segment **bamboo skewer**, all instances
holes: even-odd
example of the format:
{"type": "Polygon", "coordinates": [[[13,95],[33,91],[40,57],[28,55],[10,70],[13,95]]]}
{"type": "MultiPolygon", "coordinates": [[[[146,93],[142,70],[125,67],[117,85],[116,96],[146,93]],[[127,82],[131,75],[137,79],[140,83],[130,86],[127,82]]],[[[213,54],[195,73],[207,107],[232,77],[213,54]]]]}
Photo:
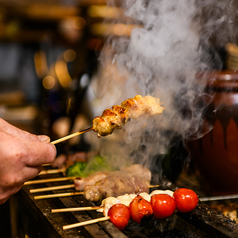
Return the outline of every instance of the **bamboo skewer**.
{"type": "MultiPolygon", "coordinates": [[[[54,186],[42,188],[28,190],[31,192],[29,193],[35,193],[48,191],[59,190],[63,189],[74,188],[75,186],[74,184],[70,184],[68,185],[64,185],[54,186]]],[[[149,185],[148,187],[150,188],[159,187],[159,185],[149,185]]]]}
{"type": "Polygon", "coordinates": [[[107,217],[103,217],[95,219],[90,220],[88,221],[76,223],[68,225],[63,226],[63,230],[74,228],[82,226],[87,226],[85,225],[93,224],[98,222],[105,221],[110,219],[108,215],[107,217]]]}
{"type": "Polygon", "coordinates": [[[82,211],[97,210],[103,208],[102,206],[93,206],[89,207],[77,207],[69,208],[53,209],[50,211],[53,213],[63,212],[67,212],[82,211]]]}
{"type": "Polygon", "coordinates": [[[64,185],[49,187],[34,189],[30,189],[29,192],[31,193],[35,193],[49,191],[59,190],[63,189],[74,188],[75,186],[74,184],[70,184],[68,185],[64,185]]]}
{"type": "MultiPolygon", "coordinates": [[[[78,192],[80,193],[76,194],[77,192],[73,193],[62,193],[52,194],[37,196],[34,197],[34,199],[41,199],[60,197],[70,196],[70,194],[74,195],[83,194],[83,192],[78,192]]],[[[157,187],[160,185],[150,185],[148,186],[149,188],[153,187],[157,187]]],[[[56,186],[59,187],[56,189],[60,189],[60,186],[56,186]]],[[[63,186],[62,184],[62,188],[63,190],[63,186]]],[[[48,190],[48,188],[45,188],[46,189],[48,190]]],[[[53,188],[51,187],[50,187],[49,188],[53,188]]],[[[66,186],[68,186],[67,184],[66,186]]]]}
{"type": "Polygon", "coordinates": [[[55,182],[63,181],[72,180],[73,180],[79,177],[59,177],[59,178],[43,179],[35,180],[27,181],[23,184],[26,185],[38,184],[42,183],[55,182]]]}
{"type": "Polygon", "coordinates": [[[64,168],[61,169],[55,169],[43,170],[37,175],[39,175],[54,174],[64,172],[67,170],[64,168]]]}
{"type": "Polygon", "coordinates": [[[52,198],[65,197],[78,195],[82,195],[84,193],[82,192],[74,192],[70,193],[64,193],[50,194],[46,195],[34,196],[35,201],[36,200],[43,199],[52,198]]]}
{"type": "Polygon", "coordinates": [[[64,141],[72,138],[87,132],[93,130],[94,128],[95,127],[90,127],[90,128],[77,132],[67,136],[61,138],[51,142],[53,144],[57,144],[64,141]]]}
{"type": "Polygon", "coordinates": [[[148,188],[160,187],[159,186],[161,185],[149,185],[148,188]]]}

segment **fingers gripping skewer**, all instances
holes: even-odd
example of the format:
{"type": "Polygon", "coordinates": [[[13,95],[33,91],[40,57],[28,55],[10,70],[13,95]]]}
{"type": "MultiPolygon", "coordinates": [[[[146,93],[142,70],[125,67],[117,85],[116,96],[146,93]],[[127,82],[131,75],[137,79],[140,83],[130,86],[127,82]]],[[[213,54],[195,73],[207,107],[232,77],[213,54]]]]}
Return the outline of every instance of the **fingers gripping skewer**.
{"type": "Polygon", "coordinates": [[[94,127],[90,127],[90,128],[80,131],[64,137],[51,142],[53,144],[57,144],[64,141],[72,138],[82,134],[90,131],[94,129],[94,127]]]}

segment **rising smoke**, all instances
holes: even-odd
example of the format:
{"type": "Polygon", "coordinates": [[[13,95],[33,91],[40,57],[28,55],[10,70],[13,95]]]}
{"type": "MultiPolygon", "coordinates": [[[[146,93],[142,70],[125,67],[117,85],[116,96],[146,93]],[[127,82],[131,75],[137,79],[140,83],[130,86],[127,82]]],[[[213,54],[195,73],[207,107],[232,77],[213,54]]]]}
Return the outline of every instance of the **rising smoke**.
{"type": "MultiPolygon", "coordinates": [[[[163,114],[143,121],[130,122],[125,126],[124,131],[117,131],[114,135],[100,139],[101,154],[111,157],[121,165],[124,161],[140,159],[142,164],[151,163],[151,158],[158,154],[165,154],[171,146],[171,140],[178,135],[182,141],[195,136],[203,136],[198,131],[203,121],[202,116],[204,108],[200,108],[196,106],[198,100],[204,93],[204,88],[206,84],[206,77],[200,78],[198,83],[196,76],[198,72],[206,72],[212,69],[221,70],[224,65],[217,51],[229,42],[236,43],[235,24],[237,20],[236,16],[238,7],[236,1],[214,0],[125,0],[121,6],[125,9],[125,15],[143,26],[133,29],[130,38],[109,38],[100,58],[101,65],[93,83],[93,88],[95,96],[100,104],[94,109],[95,116],[101,115],[103,109],[108,108],[138,94],[143,96],[148,94],[160,98],[165,109],[163,114]]],[[[111,6],[114,1],[110,1],[111,6]]]]}

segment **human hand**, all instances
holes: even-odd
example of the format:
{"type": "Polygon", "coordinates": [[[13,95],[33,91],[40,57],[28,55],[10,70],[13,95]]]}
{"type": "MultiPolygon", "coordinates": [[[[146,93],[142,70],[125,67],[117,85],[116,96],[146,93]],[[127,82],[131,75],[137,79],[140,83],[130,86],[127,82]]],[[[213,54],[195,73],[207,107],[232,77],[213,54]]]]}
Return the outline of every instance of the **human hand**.
{"type": "Polygon", "coordinates": [[[25,181],[34,178],[42,169],[42,164],[45,164],[53,162],[56,156],[56,149],[54,145],[50,143],[50,138],[46,136],[42,135],[38,136],[22,130],[13,126],[0,118],[0,186],[0,204],[4,203],[11,195],[19,191],[23,185],[25,181]]]}

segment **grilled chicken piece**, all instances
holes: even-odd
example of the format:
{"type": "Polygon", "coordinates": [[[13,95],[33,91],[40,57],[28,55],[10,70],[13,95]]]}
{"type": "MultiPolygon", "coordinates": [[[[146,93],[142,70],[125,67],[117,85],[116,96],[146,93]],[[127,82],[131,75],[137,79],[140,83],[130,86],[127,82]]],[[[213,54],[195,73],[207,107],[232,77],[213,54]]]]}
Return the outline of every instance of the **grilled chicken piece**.
{"type": "MultiPolygon", "coordinates": [[[[105,215],[103,216],[108,216],[108,210],[115,204],[119,204],[117,203],[123,204],[129,207],[129,206],[131,202],[137,195],[138,194],[126,194],[116,197],[108,197],[102,200],[101,207],[101,208],[96,211],[101,212],[105,215]]],[[[173,191],[169,190],[155,190],[150,194],[145,192],[139,193],[139,195],[149,202],[151,201],[151,197],[155,194],[167,194],[173,197],[173,191]]]]}
{"type": "Polygon", "coordinates": [[[95,201],[95,202],[107,197],[116,197],[123,194],[129,193],[133,194],[134,193],[148,192],[149,188],[149,181],[137,176],[133,176],[127,172],[123,171],[115,171],[117,172],[113,172],[109,173],[107,177],[99,181],[94,185],[90,186],[86,186],[84,190],[84,194],[85,198],[91,201],[95,201]]]}
{"type": "Polygon", "coordinates": [[[160,100],[151,96],[147,96],[143,97],[141,95],[137,95],[133,98],[131,98],[122,102],[120,106],[118,105],[113,106],[112,109],[108,109],[104,110],[101,117],[95,117],[93,121],[93,130],[98,133],[98,137],[105,136],[110,134],[116,129],[120,129],[130,118],[134,119],[138,119],[142,114],[151,115],[156,115],[162,113],[164,108],[160,104],[160,100]]]}
{"type": "Polygon", "coordinates": [[[94,185],[97,182],[107,177],[108,174],[107,173],[98,171],[99,172],[96,172],[92,174],[85,178],[79,178],[74,180],[75,189],[80,191],[84,190],[86,186],[90,185],[94,185]]]}

